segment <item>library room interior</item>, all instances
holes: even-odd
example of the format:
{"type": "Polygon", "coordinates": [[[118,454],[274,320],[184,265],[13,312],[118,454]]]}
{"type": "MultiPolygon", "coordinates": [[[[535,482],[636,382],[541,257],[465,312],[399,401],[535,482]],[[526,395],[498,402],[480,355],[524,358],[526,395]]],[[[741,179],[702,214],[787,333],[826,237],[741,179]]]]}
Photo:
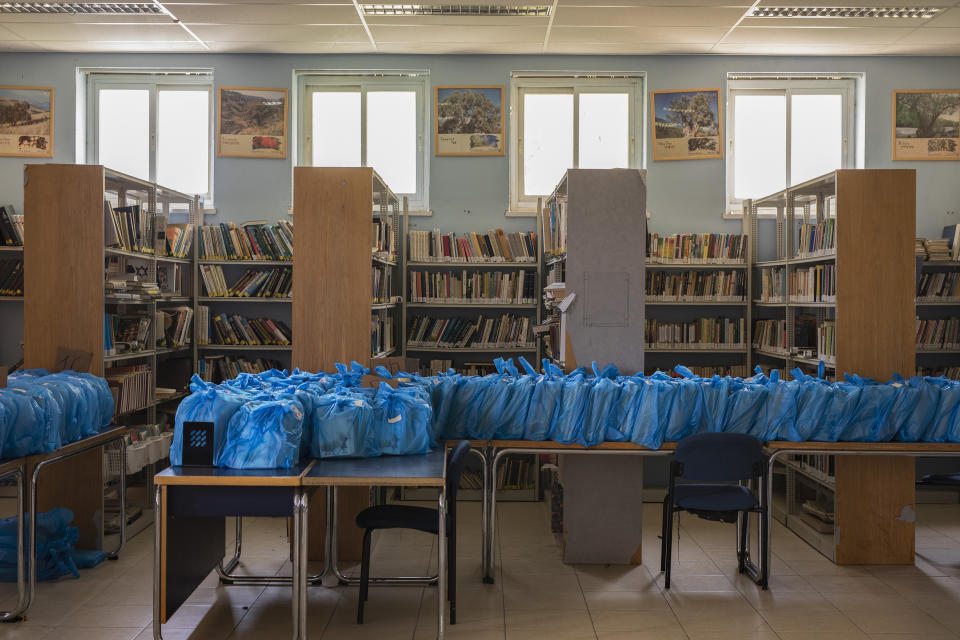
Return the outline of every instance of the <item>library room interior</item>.
{"type": "Polygon", "coordinates": [[[960,640],[960,0],[463,0],[130,0],[0,0],[0,640],[921,640],[960,640]]]}

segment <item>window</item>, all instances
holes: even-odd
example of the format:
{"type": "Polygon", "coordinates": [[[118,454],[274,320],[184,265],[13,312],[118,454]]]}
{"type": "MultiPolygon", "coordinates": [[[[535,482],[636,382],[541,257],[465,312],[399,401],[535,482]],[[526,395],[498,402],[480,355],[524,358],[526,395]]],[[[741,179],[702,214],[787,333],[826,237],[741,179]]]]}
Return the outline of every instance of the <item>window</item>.
{"type": "Polygon", "coordinates": [[[426,72],[390,72],[338,74],[334,72],[301,72],[299,76],[299,131],[298,164],[308,166],[368,166],[374,168],[396,194],[408,197],[411,212],[428,213],[428,153],[424,145],[424,133],[429,127],[427,103],[428,89],[428,76],[426,72]]]}
{"type": "Polygon", "coordinates": [[[549,195],[567,168],[638,168],[642,166],[643,74],[544,74],[515,72],[511,78],[510,210],[507,215],[532,215],[535,211],[537,198],[549,195]]]}
{"type": "Polygon", "coordinates": [[[742,215],[741,200],[765,196],[837,169],[854,167],[856,163],[856,147],[854,141],[855,77],[826,79],[800,76],[792,78],[746,78],[731,76],[727,84],[727,214],[733,216],[742,215]]]}
{"type": "Polygon", "coordinates": [[[206,207],[212,207],[212,124],[213,118],[212,73],[208,71],[174,71],[168,72],[116,73],[102,72],[87,72],[86,138],[85,153],[87,162],[97,164],[189,194],[201,194],[206,207]]]}

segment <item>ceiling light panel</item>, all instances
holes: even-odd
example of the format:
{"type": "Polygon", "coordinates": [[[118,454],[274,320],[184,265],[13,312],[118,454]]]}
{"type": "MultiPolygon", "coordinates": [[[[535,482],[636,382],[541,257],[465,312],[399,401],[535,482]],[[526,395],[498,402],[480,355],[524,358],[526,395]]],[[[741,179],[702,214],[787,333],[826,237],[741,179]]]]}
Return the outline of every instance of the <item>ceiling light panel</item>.
{"type": "Polygon", "coordinates": [[[483,4],[360,4],[361,9],[366,16],[418,16],[499,17],[550,17],[552,5],[505,5],[483,4]]]}
{"type": "Polygon", "coordinates": [[[934,7],[842,7],[810,6],[799,7],[788,6],[757,6],[749,14],[749,18],[860,18],[883,19],[927,19],[935,17],[942,9],[934,7]]]}
{"type": "Polygon", "coordinates": [[[51,3],[41,2],[0,2],[0,14],[54,14],[89,15],[166,15],[161,7],[153,2],[95,3],[56,2],[51,3]]]}

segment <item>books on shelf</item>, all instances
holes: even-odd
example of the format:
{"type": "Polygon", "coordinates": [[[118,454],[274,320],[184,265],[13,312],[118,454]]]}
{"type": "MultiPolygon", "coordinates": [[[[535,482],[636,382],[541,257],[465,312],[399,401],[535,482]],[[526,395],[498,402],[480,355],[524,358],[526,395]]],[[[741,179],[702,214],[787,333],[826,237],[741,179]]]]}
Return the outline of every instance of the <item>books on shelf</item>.
{"type": "Polygon", "coordinates": [[[24,228],[23,215],[19,215],[15,214],[13,205],[0,206],[0,246],[24,246],[24,228]]]}
{"type": "Polygon", "coordinates": [[[419,303],[476,304],[532,304],[536,302],[536,274],[533,270],[519,269],[512,271],[499,271],[475,270],[469,271],[465,269],[460,272],[448,271],[411,271],[409,277],[409,301],[419,303]]]}
{"type": "Polygon", "coordinates": [[[546,265],[546,284],[553,284],[559,282],[565,282],[566,269],[566,265],[565,261],[559,261],[546,265]]]}
{"type": "Polygon", "coordinates": [[[179,258],[186,258],[190,256],[194,232],[194,224],[166,224],[165,234],[166,248],[164,255],[179,258]]]}
{"type": "Polygon", "coordinates": [[[104,200],[104,217],[105,239],[106,246],[118,248],[128,251],[147,254],[155,254],[155,216],[138,204],[114,207],[108,200],[104,200]]]}
{"type": "Polygon", "coordinates": [[[292,290],[292,267],[283,267],[268,269],[246,269],[232,284],[228,284],[223,269],[220,265],[199,265],[200,273],[206,296],[211,297],[238,297],[287,298],[291,296],[292,290]]]}
{"type": "Polygon", "coordinates": [[[817,329],[817,358],[827,363],[836,364],[836,321],[823,321],[817,329]]]}
{"type": "Polygon", "coordinates": [[[285,367],[278,361],[262,358],[255,358],[235,357],[224,355],[211,355],[201,358],[198,362],[198,373],[203,380],[209,382],[219,382],[237,377],[241,373],[248,373],[253,374],[262,373],[271,369],[281,369],[285,367]]]}
{"type": "Polygon", "coordinates": [[[290,261],[293,256],[293,224],[285,219],[273,225],[262,222],[249,222],[238,225],[232,222],[200,226],[200,258],[206,260],[247,260],[290,261]]]}
{"type": "Polygon", "coordinates": [[[407,347],[488,348],[534,348],[531,318],[509,314],[497,316],[485,317],[481,315],[474,320],[466,317],[451,317],[445,318],[426,316],[413,316],[410,321],[407,338],[407,347]]]}
{"type": "Polygon", "coordinates": [[[960,348],[960,318],[954,317],[933,319],[916,319],[916,337],[915,341],[917,350],[940,350],[960,348]]]}
{"type": "Polygon", "coordinates": [[[950,251],[948,259],[956,261],[960,258],[960,224],[944,226],[940,238],[947,241],[947,245],[950,251]]]}
{"type": "Polygon", "coordinates": [[[148,407],[154,401],[153,372],[150,364],[139,364],[137,365],[109,367],[105,369],[104,374],[114,400],[115,414],[128,413],[148,407]]]}
{"type": "Polygon", "coordinates": [[[372,253],[390,261],[396,253],[394,229],[392,219],[387,218],[375,218],[372,224],[372,253]]]}
{"type": "MultiPolygon", "coordinates": [[[[702,378],[709,378],[715,375],[720,376],[724,376],[747,377],[749,375],[746,364],[738,364],[736,365],[685,365],[693,374],[702,378]]],[[[673,371],[668,372],[671,376],[678,377],[680,375],[673,371]]],[[[650,369],[647,373],[652,374],[656,369],[650,369]]]]}
{"type": "Polygon", "coordinates": [[[392,314],[384,313],[374,313],[371,317],[371,357],[375,357],[379,355],[395,350],[396,346],[395,342],[394,319],[392,314]]]}
{"type": "Polygon", "coordinates": [[[831,255],[836,253],[836,218],[828,218],[821,222],[810,224],[800,224],[797,234],[798,240],[796,257],[815,257],[831,255]]]}
{"type": "Polygon", "coordinates": [[[0,260],[0,296],[22,296],[24,291],[24,282],[23,259],[14,259],[0,260]]]}
{"type": "Polygon", "coordinates": [[[929,376],[936,377],[943,376],[955,380],[960,378],[960,366],[935,366],[933,367],[921,367],[917,369],[917,375],[922,376],[929,376]]]}
{"type": "Polygon", "coordinates": [[[149,315],[139,314],[122,315],[106,313],[104,317],[104,345],[105,355],[118,355],[140,351],[151,348],[149,343],[152,321],[149,315]]]}
{"type": "Polygon", "coordinates": [[[759,281],[759,301],[766,303],[781,303],[785,302],[785,267],[773,267],[771,268],[760,268],[759,281]]]}
{"type": "Polygon", "coordinates": [[[543,211],[541,218],[545,255],[557,255],[566,253],[567,225],[567,201],[558,199],[551,201],[548,208],[543,211]]]}
{"type": "Polygon", "coordinates": [[[712,264],[744,264],[746,251],[746,236],[742,234],[676,234],[664,236],[654,233],[647,233],[646,260],[651,263],[712,264]]]}
{"type": "Polygon", "coordinates": [[[804,268],[796,268],[791,272],[789,282],[789,292],[791,301],[802,302],[818,302],[831,303],[836,302],[836,268],[834,264],[822,264],[804,268]]]}
{"type": "Polygon", "coordinates": [[[918,283],[917,296],[918,302],[960,302],[960,272],[954,271],[942,272],[927,272],[921,273],[918,283]]]}
{"type": "Polygon", "coordinates": [[[161,293],[159,286],[156,282],[144,280],[134,273],[123,271],[123,259],[117,256],[108,256],[106,262],[104,288],[105,295],[110,297],[112,301],[149,301],[161,293]]]}
{"type": "Polygon", "coordinates": [[[531,263],[537,261],[537,238],[534,232],[505,232],[501,228],[489,230],[486,234],[476,232],[456,233],[441,234],[439,228],[432,231],[408,231],[409,262],[510,262],[531,263]]]}
{"type": "Polygon", "coordinates": [[[211,314],[208,306],[199,306],[198,311],[198,337],[199,344],[234,345],[274,345],[285,346],[291,344],[292,333],[285,323],[279,320],[267,318],[250,318],[237,314],[211,314]]]}
{"type": "Polygon", "coordinates": [[[393,283],[393,268],[389,266],[374,264],[372,275],[372,287],[371,294],[373,304],[379,304],[388,303],[392,301],[393,283]]]}
{"type": "Polygon", "coordinates": [[[668,321],[649,318],[645,320],[645,340],[647,347],[655,349],[681,348],[740,349],[745,347],[745,320],[741,318],[713,317],[703,317],[688,321],[668,321]]]}
{"type": "Polygon", "coordinates": [[[928,253],[926,247],[926,238],[917,237],[915,240],[915,257],[922,260],[926,260],[929,258],[928,253]]]}
{"type": "Polygon", "coordinates": [[[746,274],[743,270],[733,271],[702,271],[694,270],[678,272],[649,269],[646,272],[646,297],[648,302],[672,302],[677,301],[700,302],[739,302],[745,300],[746,290],[746,274]]]}
{"type": "Polygon", "coordinates": [[[529,456],[508,457],[506,461],[498,468],[497,489],[517,490],[533,489],[535,485],[530,472],[531,468],[535,469],[536,459],[529,456]]]}
{"type": "Polygon", "coordinates": [[[157,346],[172,348],[184,346],[191,344],[193,311],[190,306],[158,308],[156,312],[156,332],[157,346]]]}
{"type": "Polygon", "coordinates": [[[180,264],[158,263],[156,268],[157,282],[157,286],[161,294],[167,296],[184,296],[184,283],[188,281],[190,276],[189,267],[180,264]]]}
{"type": "Polygon", "coordinates": [[[754,321],[754,326],[752,338],[753,347],[762,351],[782,355],[786,355],[790,352],[787,346],[787,324],[785,320],[781,319],[763,319],[754,321]]]}

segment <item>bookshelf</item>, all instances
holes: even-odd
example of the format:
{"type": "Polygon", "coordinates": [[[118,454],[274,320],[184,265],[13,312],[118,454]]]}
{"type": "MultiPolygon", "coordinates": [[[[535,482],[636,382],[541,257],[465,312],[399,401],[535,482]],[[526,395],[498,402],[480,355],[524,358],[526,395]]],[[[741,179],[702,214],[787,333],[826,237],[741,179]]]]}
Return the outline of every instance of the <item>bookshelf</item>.
{"type": "Polygon", "coordinates": [[[960,262],[952,260],[918,260],[916,311],[917,322],[916,343],[916,364],[918,374],[937,376],[941,374],[953,379],[960,379],[960,345],[956,336],[958,324],[956,319],[960,317],[960,297],[957,293],[960,286],[960,262]]]}
{"type": "MultiPolygon", "coordinates": [[[[829,378],[848,372],[887,381],[894,372],[912,376],[918,357],[915,345],[916,286],[914,250],[916,187],[914,170],[838,170],[770,195],[744,202],[744,213],[751,226],[754,296],[754,358],[765,368],[776,368],[788,373],[794,366],[814,373],[822,360],[829,378]],[[772,341],[765,339],[764,321],[774,328],[772,341]]],[[[904,564],[913,562],[914,525],[898,518],[906,493],[912,497],[915,470],[913,459],[894,456],[795,456],[777,469],[774,515],[837,564],[904,564]],[[833,534],[842,527],[843,537],[833,534]]]]}
{"type": "Polygon", "coordinates": [[[4,329],[4,335],[0,343],[0,365],[9,367],[22,358],[22,351],[20,347],[23,336],[23,309],[24,295],[16,294],[12,289],[8,291],[3,290],[5,277],[13,278],[12,270],[18,262],[21,266],[21,278],[24,252],[24,246],[12,246],[0,245],[0,324],[4,329]]]}

